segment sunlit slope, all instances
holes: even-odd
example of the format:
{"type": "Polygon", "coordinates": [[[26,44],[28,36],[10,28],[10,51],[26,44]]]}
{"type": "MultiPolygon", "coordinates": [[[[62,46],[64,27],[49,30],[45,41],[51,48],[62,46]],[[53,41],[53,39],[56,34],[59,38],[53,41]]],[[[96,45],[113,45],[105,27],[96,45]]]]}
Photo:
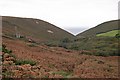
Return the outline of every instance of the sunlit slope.
{"type": "MultiPolygon", "coordinates": [[[[118,30],[120,26],[119,27],[120,20],[115,20],[111,21],[105,22],[95,27],[89,29],[77,35],[77,37],[93,37],[97,35],[98,34],[104,33],[114,30],[118,30]]],[[[113,33],[114,33],[114,32],[113,31],[113,33]]]]}
{"type": "Polygon", "coordinates": [[[113,30],[111,31],[110,31],[103,33],[95,35],[97,36],[105,36],[112,37],[116,36],[116,34],[120,33],[120,30],[113,30]]]}

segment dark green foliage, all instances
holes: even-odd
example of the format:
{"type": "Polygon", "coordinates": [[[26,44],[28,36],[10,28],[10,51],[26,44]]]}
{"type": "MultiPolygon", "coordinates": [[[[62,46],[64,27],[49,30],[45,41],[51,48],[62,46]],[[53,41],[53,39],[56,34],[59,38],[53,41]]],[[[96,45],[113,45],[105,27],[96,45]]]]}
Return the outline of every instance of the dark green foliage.
{"type": "Polygon", "coordinates": [[[2,43],[2,48],[5,49],[7,47],[3,44],[2,43]]]}
{"type": "Polygon", "coordinates": [[[68,43],[72,41],[68,38],[65,38],[60,41],[63,43],[68,43]]]}
{"type": "Polygon", "coordinates": [[[30,47],[37,47],[37,44],[36,43],[32,43],[27,45],[30,47]]]}
{"type": "Polygon", "coordinates": [[[94,54],[95,55],[93,52],[83,52],[79,54],[81,54],[92,55],[94,54]]]}
{"type": "Polygon", "coordinates": [[[110,56],[108,52],[103,50],[99,50],[94,53],[92,54],[95,54],[97,56],[104,56],[105,57],[110,56]]]}
{"type": "Polygon", "coordinates": [[[93,55],[100,56],[118,56],[119,55],[118,50],[119,50],[118,47],[118,40],[115,38],[101,37],[97,37],[89,39],[86,41],[86,39],[82,39],[79,41],[77,42],[81,42],[77,44],[79,44],[79,50],[87,50],[91,52],[84,52],[83,54],[93,55]]]}
{"type": "MultiPolygon", "coordinates": [[[[15,58],[17,57],[13,54],[12,55],[12,50],[10,50],[6,49],[6,47],[3,43],[2,46],[2,52],[6,53],[15,58]]],[[[2,56],[3,58],[3,55],[2,56]]]]}
{"type": "Polygon", "coordinates": [[[79,45],[78,45],[75,43],[74,43],[68,48],[74,50],[79,50],[79,45]]]}
{"type": "Polygon", "coordinates": [[[119,33],[115,35],[116,38],[120,38],[120,33],[119,33]]]}
{"type": "Polygon", "coordinates": [[[60,42],[59,47],[67,48],[67,44],[65,43],[61,43],[60,42]]]}
{"type": "Polygon", "coordinates": [[[60,40],[58,46],[58,47],[62,47],[66,49],[68,49],[69,45],[69,44],[73,41],[68,38],[63,38],[65,39],[60,40]]]}
{"type": "Polygon", "coordinates": [[[66,49],[79,50],[85,50],[88,52],[82,52],[81,54],[93,55],[100,56],[119,56],[120,54],[117,52],[119,52],[118,49],[119,51],[118,46],[118,39],[113,37],[94,37],[90,38],[81,38],[73,40],[69,40],[67,39],[55,42],[56,41],[49,42],[48,46],[55,47],[62,47],[66,49]]]}
{"type": "Polygon", "coordinates": [[[10,54],[12,53],[12,50],[10,50],[6,49],[6,47],[3,43],[2,48],[2,52],[10,54]]]}
{"type": "Polygon", "coordinates": [[[59,43],[59,41],[47,41],[49,42],[45,42],[44,44],[51,47],[58,47],[59,43]]]}
{"type": "Polygon", "coordinates": [[[20,65],[29,64],[32,66],[36,65],[36,62],[31,60],[16,60],[15,63],[16,65],[20,65]]]}
{"type": "Polygon", "coordinates": [[[64,39],[57,41],[53,41],[55,40],[46,42],[44,44],[51,47],[62,47],[68,49],[70,45],[68,45],[74,41],[68,38],[64,38],[64,39]]]}
{"type": "MultiPolygon", "coordinates": [[[[10,77],[13,76],[13,72],[9,71],[4,71],[6,72],[2,72],[2,76],[6,77],[10,77]]],[[[14,80],[11,78],[3,78],[5,79],[1,79],[4,80],[14,80]]]]}
{"type": "Polygon", "coordinates": [[[20,36],[20,38],[27,38],[24,36],[20,36]]]}

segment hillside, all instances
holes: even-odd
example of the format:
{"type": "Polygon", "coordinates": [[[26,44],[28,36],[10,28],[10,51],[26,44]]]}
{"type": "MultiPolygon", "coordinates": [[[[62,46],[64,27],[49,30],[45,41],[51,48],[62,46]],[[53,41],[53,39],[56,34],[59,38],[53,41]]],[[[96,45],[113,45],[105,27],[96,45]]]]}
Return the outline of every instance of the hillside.
{"type": "MultiPolygon", "coordinates": [[[[38,78],[43,78],[47,79],[52,78],[60,78],[62,79],[73,78],[118,78],[119,71],[118,70],[119,65],[118,64],[118,60],[119,56],[120,56],[118,47],[120,46],[118,43],[118,38],[116,37],[96,37],[88,38],[90,37],[84,38],[80,38],[76,39],[73,35],[49,23],[42,20],[35,19],[29,18],[8,17],[7,17],[2,17],[2,21],[3,25],[2,30],[2,48],[0,47],[1,52],[0,55],[0,59],[2,62],[2,74],[0,74],[0,78],[2,76],[3,79],[6,78],[10,79],[19,78],[23,79],[28,78],[34,79],[38,78]],[[34,40],[39,41],[43,41],[39,43],[28,41],[32,39],[34,41],[34,40]],[[16,34],[19,38],[14,37],[16,34]]],[[[104,35],[106,34],[108,35],[107,31],[104,35]]],[[[108,33],[111,34],[111,32],[108,33]]]]}
{"type": "Polygon", "coordinates": [[[112,21],[105,22],[101,24],[100,24],[95,27],[89,29],[77,35],[77,37],[89,37],[96,36],[98,34],[103,33],[114,30],[118,30],[118,24],[120,21],[120,20],[114,20],[112,21]]]}
{"type": "Polygon", "coordinates": [[[16,33],[26,37],[32,38],[32,39],[40,41],[56,40],[60,40],[67,37],[67,38],[71,38],[75,37],[71,34],[60,28],[59,28],[52,24],[45,21],[36,19],[28,18],[11,17],[6,16],[2,16],[2,24],[3,34],[11,37],[15,36],[16,33]]]}
{"type": "Polygon", "coordinates": [[[112,37],[116,36],[116,33],[117,35],[120,31],[120,30],[114,30],[110,31],[103,33],[95,35],[97,36],[107,36],[112,37]]]}
{"type": "Polygon", "coordinates": [[[85,53],[89,51],[83,51],[68,50],[63,48],[57,47],[52,47],[40,45],[30,46],[34,43],[25,42],[20,40],[14,40],[6,38],[3,38],[3,42],[4,46],[3,46],[1,55],[3,56],[2,77],[5,78],[22,78],[20,79],[31,78],[35,79],[38,78],[60,78],[79,78],[118,78],[118,72],[119,74],[118,67],[119,69],[118,62],[119,56],[110,56],[106,57],[89,55],[82,54],[85,52],[85,53]]]}

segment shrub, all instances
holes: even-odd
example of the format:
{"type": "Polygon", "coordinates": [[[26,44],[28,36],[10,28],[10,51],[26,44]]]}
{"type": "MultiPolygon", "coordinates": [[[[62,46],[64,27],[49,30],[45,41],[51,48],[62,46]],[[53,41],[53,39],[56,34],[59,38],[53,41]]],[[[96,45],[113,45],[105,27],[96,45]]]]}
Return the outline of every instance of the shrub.
{"type": "Polygon", "coordinates": [[[109,48],[111,49],[104,48],[106,49],[102,48],[104,49],[101,49],[97,50],[94,54],[97,56],[105,56],[103,57],[112,56],[117,56],[118,55],[118,51],[114,49],[109,48]]]}
{"type": "Polygon", "coordinates": [[[65,39],[61,40],[61,42],[66,43],[68,43],[72,41],[68,38],[63,38],[65,39]]]}
{"type": "Polygon", "coordinates": [[[84,51],[79,54],[81,54],[92,55],[96,55],[92,52],[88,51],[84,51]]]}
{"type": "Polygon", "coordinates": [[[2,48],[5,49],[7,47],[3,44],[2,43],[2,48]]]}
{"type": "Polygon", "coordinates": [[[2,76],[3,76],[5,77],[1,80],[13,80],[15,79],[8,78],[14,75],[13,72],[9,71],[4,71],[6,72],[2,72],[2,76]],[[6,79],[4,79],[4,78],[5,78],[6,79]]]}
{"type": "Polygon", "coordinates": [[[59,47],[64,47],[62,48],[68,49],[68,47],[67,43],[61,43],[60,42],[59,47]]]}
{"type": "Polygon", "coordinates": [[[2,52],[10,54],[11,52],[12,54],[12,50],[10,50],[6,49],[6,47],[3,43],[2,48],[2,52]]]}
{"type": "Polygon", "coordinates": [[[57,43],[49,42],[44,44],[51,47],[57,47],[57,43]]]}
{"type": "Polygon", "coordinates": [[[93,54],[97,55],[95,56],[102,56],[106,57],[110,55],[106,54],[108,53],[102,50],[99,50],[93,54]]]}
{"type": "Polygon", "coordinates": [[[29,64],[32,66],[36,65],[36,62],[31,60],[16,60],[15,63],[16,65],[20,65],[29,64]]]}
{"type": "Polygon", "coordinates": [[[27,45],[30,47],[36,47],[38,45],[34,43],[32,43],[27,45]]]}
{"type": "Polygon", "coordinates": [[[120,34],[119,33],[115,35],[116,38],[120,38],[120,34]]]}
{"type": "Polygon", "coordinates": [[[66,78],[72,75],[72,73],[63,71],[57,71],[59,72],[54,72],[51,74],[56,74],[61,75],[65,78],[66,78]]]}
{"type": "Polygon", "coordinates": [[[79,50],[79,46],[76,44],[72,44],[70,48],[69,49],[75,50],[79,50]]]}

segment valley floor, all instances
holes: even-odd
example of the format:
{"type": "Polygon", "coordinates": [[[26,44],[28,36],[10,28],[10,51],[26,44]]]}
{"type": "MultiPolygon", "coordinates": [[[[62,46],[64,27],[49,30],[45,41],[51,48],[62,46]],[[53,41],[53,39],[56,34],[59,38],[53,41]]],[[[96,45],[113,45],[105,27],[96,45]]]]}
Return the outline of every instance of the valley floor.
{"type": "MultiPolygon", "coordinates": [[[[81,54],[81,51],[68,50],[63,48],[57,47],[49,47],[44,45],[30,46],[31,43],[26,42],[18,40],[14,40],[5,38],[3,38],[3,44],[5,44],[7,48],[7,49],[12,50],[12,52],[16,57],[16,59],[26,59],[36,61],[37,63],[36,65],[32,66],[28,64],[22,65],[18,65],[12,64],[14,65],[9,65],[8,67],[3,65],[3,69],[10,70],[14,74],[10,76],[4,76],[7,77],[12,77],[16,78],[27,77],[31,77],[31,75],[35,78],[118,78],[118,56],[112,56],[106,57],[87,55],[81,54]],[[26,75],[28,76],[25,76],[26,75]]],[[[5,54],[4,52],[3,54],[5,54]]]]}

